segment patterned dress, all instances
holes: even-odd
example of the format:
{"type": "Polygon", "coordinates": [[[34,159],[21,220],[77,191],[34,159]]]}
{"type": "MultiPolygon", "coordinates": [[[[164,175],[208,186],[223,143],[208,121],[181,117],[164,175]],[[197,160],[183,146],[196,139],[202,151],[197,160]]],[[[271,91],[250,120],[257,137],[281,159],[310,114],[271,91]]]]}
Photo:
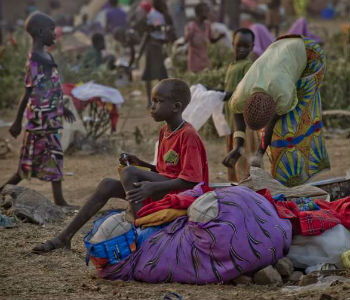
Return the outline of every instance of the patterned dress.
{"type": "Polygon", "coordinates": [[[200,221],[194,221],[190,206],[188,216],[178,218],[145,241],[138,250],[121,262],[98,269],[99,275],[103,278],[111,280],[136,280],[154,283],[165,282],[175,282],[199,284],[227,282],[242,274],[255,271],[268,265],[273,264],[287,253],[291,242],[292,234],[292,228],[289,220],[280,218],[272,204],[262,196],[245,187],[229,187],[207,193],[197,199],[192,205],[204,209],[195,211],[200,221]],[[210,206],[215,213],[210,213],[203,208],[208,206],[207,197],[212,197],[210,206]]]}
{"type": "Polygon", "coordinates": [[[204,23],[204,27],[202,30],[195,21],[191,21],[186,27],[185,32],[185,36],[189,44],[188,51],[187,60],[188,70],[195,73],[199,73],[206,68],[210,68],[211,64],[210,59],[208,53],[208,49],[210,41],[212,35],[210,25],[210,23],[206,21],[204,23]]]}
{"type": "Polygon", "coordinates": [[[27,178],[36,177],[39,179],[47,181],[58,181],[62,179],[63,153],[59,138],[58,130],[62,128],[63,104],[63,96],[60,79],[56,64],[53,59],[49,60],[42,57],[35,53],[31,53],[28,58],[26,68],[25,85],[32,90],[27,106],[25,114],[28,121],[27,123],[20,155],[19,169],[18,172],[22,178],[27,178]]]}
{"type": "MultiPolygon", "coordinates": [[[[330,167],[328,155],[325,146],[325,142],[322,131],[322,111],[320,91],[319,88],[324,76],[325,68],[325,56],[321,47],[313,40],[303,36],[307,57],[307,65],[296,85],[297,90],[298,104],[294,109],[280,118],[276,124],[274,129],[270,147],[271,155],[271,168],[272,176],[287,186],[296,186],[304,183],[314,175],[322,170],[330,167]]],[[[292,35],[281,38],[296,37],[292,35]]]]}

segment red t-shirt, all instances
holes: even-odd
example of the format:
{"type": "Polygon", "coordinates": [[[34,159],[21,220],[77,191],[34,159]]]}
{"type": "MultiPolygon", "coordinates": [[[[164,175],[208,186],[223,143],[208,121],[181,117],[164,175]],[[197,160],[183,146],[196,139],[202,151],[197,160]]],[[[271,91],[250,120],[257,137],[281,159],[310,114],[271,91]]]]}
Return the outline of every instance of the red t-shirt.
{"type": "Polygon", "coordinates": [[[156,168],[159,174],[161,174],[170,178],[179,178],[191,182],[205,182],[207,185],[209,181],[209,174],[206,153],[204,146],[200,137],[195,129],[189,123],[185,123],[180,130],[171,135],[171,133],[165,125],[161,130],[159,137],[159,142],[156,168]]]}

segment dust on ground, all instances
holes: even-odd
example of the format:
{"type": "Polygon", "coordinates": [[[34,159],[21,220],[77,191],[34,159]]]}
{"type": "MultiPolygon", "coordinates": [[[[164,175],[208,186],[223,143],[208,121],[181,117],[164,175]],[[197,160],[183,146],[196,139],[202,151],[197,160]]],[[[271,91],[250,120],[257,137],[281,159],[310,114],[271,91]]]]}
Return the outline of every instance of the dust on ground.
{"type": "MultiPolygon", "coordinates": [[[[310,292],[305,289],[296,290],[283,288],[282,286],[242,286],[211,284],[202,286],[179,284],[150,284],[137,282],[107,281],[99,279],[92,264],[86,267],[83,237],[91,227],[91,220],[81,229],[72,241],[72,250],[58,250],[52,253],[40,256],[29,252],[37,244],[53,237],[70,221],[73,216],[68,216],[64,221],[43,226],[23,223],[12,229],[0,229],[0,252],[0,299],[157,299],[163,299],[164,294],[169,291],[178,293],[185,299],[319,299],[321,293],[327,293],[339,299],[349,298],[349,285],[341,283],[335,286],[310,292]]],[[[144,99],[129,99],[123,107],[118,125],[119,129],[116,135],[115,153],[96,153],[90,156],[84,152],[77,152],[65,156],[63,190],[66,199],[72,204],[81,206],[92,193],[101,179],[108,177],[118,178],[117,165],[117,157],[122,150],[133,153],[148,161],[152,161],[154,144],[158,137],[159,124],[155,124],[146,111],[144,99]],[[137,144],[135,136],[141,133],[141,143],[137,144]],[[140,129],[137,134],[136,126],[140,129]]],[[[317,180],[345,175],[350,168],[349,139],[332,139],[327,141],[332,168],[312,179],[317,180]]],[[[221,162],[225,154],[224,137],[204,141],[207,150],[211,182],[225,182],[226,171],[221,162]]],[[[4,182],[15,172],[18,162],[18,151],[21,144],[21,136],[15,140],[10,137],[6,128],[0,128],[0,137],[9,138],[11,146],[16,150],[5,159],[0,160],[0,183],[4,182]]],[[[31,188],[52,199],[51,184],[32,179],[31,181],[23,181],[21,185],[31,188]]],[[[111,199],[104,209],[117,208],[126,208],[126,204],[123,200],[111,199]]],[[[8,122],[14,120],[15,110],[0,111],[0,118],[8,122]]]]}

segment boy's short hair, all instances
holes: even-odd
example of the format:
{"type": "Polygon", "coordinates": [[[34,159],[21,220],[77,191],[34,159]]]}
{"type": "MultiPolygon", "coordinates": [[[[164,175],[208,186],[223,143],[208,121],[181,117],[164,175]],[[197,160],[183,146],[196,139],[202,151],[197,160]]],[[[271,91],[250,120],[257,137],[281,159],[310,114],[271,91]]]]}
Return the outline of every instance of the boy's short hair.
{"type": "Polygon", "coordinates": [[[170,99],[181,102],[183,104],[183,108],[182,109],[184,110],[190,102],[191,98],[191,92],[189,87],[185,81],[175,78],[169,78],[160,81],[159,84],[163,85],[167,85],[166,86],[168,90],[168,94],[170,99]]]}
{"type": "Polygon", "coordinates": [[[252,42],[254,43],[255,39],[255,35],[252,30],[251,30],[248,28],[240,28],[236,30],[235,30],[233,34],[233,40],[238,33],[246,34],[250,34],[252,38],[252,42]]]}
{"type": "Polygon", "coordinates": [[[41,12],[37,11],[29,15],[25,22],[25,29],[32,37],[33,39],[38,33],[38,29],[46,27],[48,23],[51,23],[55,25],[55,23],[53,19],[49,16],[41,12]]]}

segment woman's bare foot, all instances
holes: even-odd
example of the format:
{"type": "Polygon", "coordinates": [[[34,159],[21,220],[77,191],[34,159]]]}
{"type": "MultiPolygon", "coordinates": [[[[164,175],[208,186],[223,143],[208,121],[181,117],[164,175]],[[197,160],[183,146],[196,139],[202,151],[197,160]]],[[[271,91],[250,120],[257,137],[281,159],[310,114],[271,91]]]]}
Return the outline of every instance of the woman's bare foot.
{"type": "Polygon", "coordinates": [[[56,237],[55,239],[49,240],[42,244],[35,246],[32,250],[33,253],[40,254],[47,253],[53,251],[53,250],[62,248],[71,249],[71,242],[69,241],[63,241],[56,237]]]}

